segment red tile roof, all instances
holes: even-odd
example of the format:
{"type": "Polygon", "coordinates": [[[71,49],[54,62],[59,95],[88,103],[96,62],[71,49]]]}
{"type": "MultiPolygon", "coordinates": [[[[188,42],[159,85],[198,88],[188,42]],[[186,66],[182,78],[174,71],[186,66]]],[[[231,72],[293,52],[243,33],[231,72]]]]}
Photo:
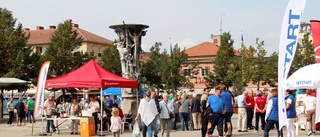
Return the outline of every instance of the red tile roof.
{"type": "MultiPolygon", "coordinates": [[[[28,45],[35,45],[44,44],[48,44],[50,41],[51,36],[53,35],[56,30],[57,29],[45,29],[43,30],[26,30],[26,35],[29,35],[29,38],[27,42],[28,45]]],[[[79,37],[82,37],[84,42],[91,42],[104,44],[108,45],[112,45],[112,41],[111,41],[107,39],[80,28],[75,28],[75,27],[72,29],[76,29],[77,33],[78,33],[79,37]]]]}
{"type": "Polygon", "coordinates": [[[144,62],[145,63],[149,60],[150,56],[150,52],[145,52],[141,54],[140,55],[140,61],[144,62]]]}
{"type": "MultiPolygon", "coordinates": [[[[190,48],[186,49],[186,55],[187,53],[189,57],[206,56],[216,56],[217,54],[218,49],[219,51],[219,46],[214,44],[215,43],[209,42],[204,42],[202,43],[197,45],[190,48]]],[[[238,50],[234,50],[235,55],[240,56],[240,52],[238,50]]]]}
{"type": "Polygon", "coordinates": [[[197,45],[190,48],[186,49],[186,53],[187,53],[189,57],[202,56],[216,56],[217,54],[217,50],[218,52],[219,47],[211,42],[204,42],[202,43],[197,45]]]}

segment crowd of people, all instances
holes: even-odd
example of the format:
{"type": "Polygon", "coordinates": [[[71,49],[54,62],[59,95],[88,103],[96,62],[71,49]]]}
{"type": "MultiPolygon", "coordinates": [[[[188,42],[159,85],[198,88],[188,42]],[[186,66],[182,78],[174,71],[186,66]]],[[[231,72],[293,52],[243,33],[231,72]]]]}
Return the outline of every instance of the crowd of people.
{"type": "MultiPolygon", "coordinates": [[[[161,125],[161,136],[165,136],[170,137],[170,130],[177,130],[176,124],[179,117],[182,131],[191,130],[201,130],[201,137],[210,137],[214,134],[214,130],[217,129],[218,136],[224,136],[229,137],[233,135],[231,118],[233,114],[233,107],[237,105],[238,113],[237,132],[248,132],[252,130],[258,134],[259,130],[261,130],[264,137],[268,137],[271,129],[276,128],[278,135],[282,137],[283,133],[279,126],[278,97],[278,89],[275,88],[270,90],[266,88],[254,92],[252,91],[243,91],[241,95],[234,97],[231,92],[227,90],[226,86],[221,84],[215,87],[214,94],[210,94],[210,89],[205,89],[200,98],[196,93],[189,97],[185,92],[180,92],[177,94],[168,95],[167,93],[162,93],[163,100],[159,102],[154,90],[150,88],[145,94],[145,98],[141,99],[137,115],[135,121],[141,119],[142,127],[142,133],[143,137],[158,137],[159,125],[161,125]],[[191,127],[189,124],[189,118],[192,118],[191,127]],[[166,128],[166,133],[164,132],[166,128]]],[[[295,127],[293,126],[294,120],[297,116],[295,98],[293,90],[285,90],[285,103],[287,115],[287,121],[286,125],[288,137],[295,137],[295,127]]],[[[306,97],[304,100],[304,112],[307,116],[307,120],[309,124],[308,135],[315,134],[316,130],[315,123],[315,110],[316,98],[311,94],[316,92],[308,88],[306,91],[306,97]]]]}
{"type": "MultiPolygon", "coordinates": [[[[171,130],[179,130],[177,127],[177,121],[180,121],[182,131],[195,130],[200,130],[201,137],[210,137],[214,134],[214,130],[217,129],[218,136],[224,136],[229,137],[233,135],[233,124],[231,120],[234,106],[238,107],[238,117],[237,126],[238,132],[249,132],[250,129],[258,133],[261,129],[264,137],[268,137],[271,129],[276,128],[278,132],[278,136],[283,136],[282,130],[279,130],[278,91],[276,88],[271,90],[265,89],[254,92],[243,91],[241,95],[234,97],[230,91],[228,91],[225,85],[221,84],[214,88],[214,93],[210,94],[210,89],[205,89],[200,97],[196,94],[189,95],[185,92],[181,91],[176,94],[171,94],[163,93],[161,102],[155,90],[151,88],[145,93],[145,97],[141,99],[135,119],[136,121],[140,120],[142,127],[142,137],[152,137],[165,136],[170,137],[171,130]],[[255,125],[252,124],[255,117],[255,125]]],[[[80,116],[82,110],[90,110],[95,121],[95,133],[99,128],[98,124],[102,118],[103,124],[101,130],[109,130],[113,133],[115,137],[119,137],[122,132],[122,124],[124,116],[122,110],[108,95],[101,98],[93,95],[89,97],[89,100],[81,99],[79,102],[76,97],[63,99],[59,104],[55,100],[53,94],[50,94],[48,99],[44,103],[44,117],[49,118],[62,116],[65,114],[72,116],[80,116]],[[99,114],[102,106],[103,111],[99,117],[99,114]]],[[[18,126],[22,125],[22,122],[26,123],[28,119],[30,123],[36,122],[33,115],[34,107],[34,101],[29,97],[26,102],[23,102],[21,97],[16,105],[13,104],[13,98],[7,103],[6,107],[9,113],[9,118],[7,126],[11,126],[15,116],[14,111],[16,109],[16,121],[18,126]]],[[[315,134],[316,130],[315,123],[315,118],[316,98],[314,95],[315,90],[307,89],[305,99],[303,100],[304,112],[307,116],[308,126],[308,135],[315,134]]],[[[293,126],[294,120],[297,117],[295,96],[293,90],[285,90],[285,104],[287,115],[287,136],[291,137],[295,137],[295,127],[293,126]]],[[[71,122],[71,134],[79,134],[78,122],[76,119],[71,122]]],[[[56,128],[52,120],[47,120],[46,132],[55,132],[56,128]]]]}
{"type": "Polygon", "coordinates": [[[7,126],[13,126],[12,121],[13,123],[14,117],[16,120],[16,124],[17,126],[26,125],[26,124],[29,119],[30,124],[33,123],[35,123],[34,114],[33,116],[34,106],[34,100],[29,97],[28,96],[27,101],[23,102],[22,99],[23,98],[19,98],[17,103],[15,105],[13,102],[13,98],[10,98],[9,102],[6,104],[6,108],[7,108],[9,114],[9,118],[7,124],[7,126]],[[15,109],[16,111],[16,112],[14,111],[15,109]]]}
{"type": "MultiPolygon", "coordinates": [[[[94,117],[95,129],[95,134],[97,134],[98,129],[102,130],[108,130],[107,127],[113,132],[114,136],[120,136],[122,129],[122,120],[124,116],[121,108],[119,108],[117,103],[113,103],[113,100],[108,96],[102,97],[102,105],[100,97],[96,97],[94,94],[89,97],[89,101],[82,99],[79,103],[76,97],[71,98],[71,103],[69,99],[65,99],[60,103],[56,104],[52,94],[50,94],[48,99],[44,103],[44,114],[46,118],[50,118],[54,115],[58,117],[66,114],[70,116],[81,116],[81,111],[84,110],[92,112],[92,116],[94,117]],[[100,111],[102,106],[103,113],[99,116],[100,111]],[[99,125],[102,119],[102,129],[101,129],[99,125]]],[[[71,125],[71,134],[79,134],[78,125],[79,121],[75,120],[72,120],[71,125]]],[[[52,131],[56,133],[56,128],[52,120],[47,120],[46,132],[50,133],[50,126],[52,131]]]]}
{"type": "MultiPolygon", "coordinates": [[[[43,117],[47,118],[46,129],[47,134],[51,132],[56,132],[57,128],[54,123],[50,118],[57,117],[65,117],[65,116],[69,117],[73,116],[77,117],[82,115],[82,110],[91,111],[95,121],[95,134],[100,126],[98,126],[102,118],[103,123],[102,130],[108,130],[107,127],[111,127],[108,129],[113,132],[115,136],[119,136],[122,130],[122,119],[125,118],[121,108],[118,107],[119,101],[113,101],[108,95],[103,97],[102,98],[102,104],[99,102],[101,101],[99,96],[91,95],[88,100],[82,98],[79,102],[76,97],[65,98],[60,102],[56,101],[53,94],[49,94],[49,96],[44,102],[43,109],[44,109],[43,113],[43,117]],[[102,116],[97,116],[100,112],[101,106],[103,111],[102,116]]],[[[27,101],[23,102],[21,97],[15,105],[12,97],[6,105],[9,114],[9,118],[6,126],[13,126],[12,123],[15,117],[16,119],[17,126],[26,125],[28,119],[31,123],[35,123],[34,114],[34,105],[35,107],[34,101],[31,97],[27,97],[27,101]]],[[[79,128],[78,126],[79,120],[72,120],[70,124],[71,126],[71,134],[79,134],[79,128]]]]}

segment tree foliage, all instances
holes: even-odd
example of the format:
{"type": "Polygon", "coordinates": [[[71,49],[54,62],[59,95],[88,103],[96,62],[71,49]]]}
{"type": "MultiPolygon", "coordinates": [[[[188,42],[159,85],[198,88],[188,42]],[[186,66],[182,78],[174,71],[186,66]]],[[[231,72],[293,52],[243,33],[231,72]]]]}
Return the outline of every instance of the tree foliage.
{"type": "Polygon", "coordinates": [[[146,63],[142,62],[141,67],[139,68],[141,76],[143,80],[143,84],[147,84],[158,89],[163,87],[161,80],[162,68],[161,63],[161,59],[166,59],[161,56],[167,56],[166,52],[161,53],[161,49],[160,49],[162,45],[160,42],[156,42],[150,49],[150,54],[149,59],[146,63]]]}
{"type": "MultiPolygon", "coordinates": [[[[39,54],[33,53],[31,47],[27,46],[26,42],[28,37],[23,28],[22,24],[18,23],[16,27],[15,27],[17,19],[15,19],[10,11],[4,8],[0,8],[0,53],[1,57],[0,62],[0,77],[13,77],[18,78],[29,81],[34,81],[38,74],[34,73],[38,66],[39,54]]],[[[26,87],[15,86],[12,88],[23,88],[20,90],[26,90],[26,87]]]]}
{"type": "Polygon", "coordinates": [[[79,45],[80,47],[83,40],[78,35],[77,31],[72,27],[70,22],[68,21],[63,21],[65,22],[59,24],[56,31],[55,32],[52,36],[49,44],[42,58],[43,62],[47,60],[51,61],[50,68],[48,74],[48,78],[53,77],[60,76],[67,73],[72,71],[79,67],[94,57],[91,56],[87,53],[73,52],[79,45]]]}
{"type": "Polygon", "coordinates": [[[209,78],[214,78],[214,80],[209,80],[208,78],[208,83],[209,85],[212,81],[216,83],[214,83],[212,84],[224,83],[228,88],[233,85],[235,65],[235,55],[233,45],[234,41],[232,40],[230,32],[224,32],[221,37],[221,43],[219,49],[217,53],[217,56],[214,61],[214,72],[211,74],[210,74],[209,78]],[[216,76],[211,76],[214,75],[216,76]]]}
{"type": "Polygon", "coordinates": [[[264,41],[259,41],[258,37],[256,40],[256,47],[255,49],[252,45],[247,49],[244,50],[242,58],[243,58],[243,68],[242,66],[244,77],[244,81],[247,82],[251,82],[256,85],[259,91],[260,85],[267,85],[265,84],[274,85],[275,83],[275,79],[277,79],[275,76],[275,72],[277,72],[277,62],[273,62],[278,60],[275,58],[278,57],[276,53],[272,54],[272,58],[267,58],[267,52],[264,48],[264,41]]]}
{"type": "MultiPolygon", "coordinates": [[[[140,66],[140,71],[142,79],[144,79],[145,83],[149,85],[158,89],[165,89],[169,91],[175,91],[179,89],[177,88],[183,87],[187,87],[192,88],[193,84],[189,81],[188,77],[183,76],[182,66],[183,67],[187,64],[183,64],[187,61],[187,54],[185,53],[185,49],[181,50],[179,46],[177,44],[173,47],[174,48],[170,47],[170,54],[165,48],[162,52],[161,49],[160,49],[162,45],[160,42],[156,42],[155,45],[150,48],[150,57],[148,61],[146,63],[142,63],[141,68],[140,66]]],[[[194,68],[195,64],[188,64],[190,68],[194,68]]]]}
{"type": "MultiPolygon", "coordinates": [[[[162,82],[165,86],[165,90],[166,89],[170,91],[176,91],[181,87],[193,88],[194,85],[190,82],[188,77],[184,76],[184,74],[182,70],[182,68],[187,60],[188,59],[188,55],[185,53],[185,49],[181,50],[177,43],[173,48],[171,46],[170,49],[170,55],[162,57],[166,59],[162,59],[161,61],[161,65],[163,69],[162,72],[162,82]]],[[[195,68],[189,68],[192,70],[195,68]]],[[[192,65],[188,67],[193,67],[192,65]]]]}
{"type": "Polygon", "coordinates": [[[308,65],[313,64],[315,63],[314,48],[312,42],[312,40],[310,40],[310,34],[308,33],[306,33],[303,38],[301,43],[298,43],[294,58],[294,59],[291,66],[288,77],[293,73],[299,69],[303,67],[308,65]]]}
{"type": "Polygon", "coordinates": [[[117,75],[122,76],[121,66],[119,53],[115,45],[112,45],[103,50],[100,63],[104,68],[113,73],[117,75]]]}
{"type": "MultiPolygon", "coordinates": [[[[42,58],[42,62],[47,61],[47,60],[51,61],[50,66],[48,73],[48,78],[60,76],[70,72],[78,68],[91,59],[94,59],[95,57],[88,53],[84,53],[76,51],[74,50],[80,46],[83,41],[81,37],[79,37],[76,29],[72,27],[72,26],[71,22],[67,21],[63,21],[65,22],[59,24],[56,31],[55,32],[52,36],[49,44],[42,58]]],[[[66,89],[72,93],[76,90],[73,89],[66,89]]],[[[64,89],[63,92],[64,94],[64,89]]]]}
{"type": "MultiPolygon", "coordinates": [[[[39,54],[33,53],[31,47],[27,46],[26,42],[28,37],[24,30],[22,29],[23,27],[21,23],[16,23],[17,19],[14,18],[12,12],[4,8],[0,8],[0,57],[1,55],[0,62],[0,77],[12,77],[34,82],[38,74],[34,72],[38,71],[39,58],[39,54]]],[[[29,85],[14,85],[10,86],[0,86],[1,91],[0,98],[0,117],[4,116],[2,108],[3,104],[3,90],[11,90],[16,89],[19,91],[26,91],[29,87],[29,85]]]]}

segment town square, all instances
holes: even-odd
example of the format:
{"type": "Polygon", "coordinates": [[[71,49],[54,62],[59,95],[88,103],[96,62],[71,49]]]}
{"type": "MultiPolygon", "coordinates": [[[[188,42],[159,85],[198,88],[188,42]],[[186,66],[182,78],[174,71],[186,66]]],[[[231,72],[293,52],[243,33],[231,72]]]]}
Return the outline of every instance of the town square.
{"type": "Polygon", "coordinates": [[[202,1],[159,1],[137,0],[108,1],[60,0],[50,1],[38,0],[22,1],[2,0],[0,7],[0,135],[16,137],[25,136],[78,136],[82,137],[97,136],[130,137],[182,137],[186,136],[199,137],[228,137],[239,136],[254,137],[258,136],[269,137],[291,137],[320,136],[320,95],[320,59],[320,18],[319,9],[320,1],[313,0],[257,1],[206,0],[202,1]]]}

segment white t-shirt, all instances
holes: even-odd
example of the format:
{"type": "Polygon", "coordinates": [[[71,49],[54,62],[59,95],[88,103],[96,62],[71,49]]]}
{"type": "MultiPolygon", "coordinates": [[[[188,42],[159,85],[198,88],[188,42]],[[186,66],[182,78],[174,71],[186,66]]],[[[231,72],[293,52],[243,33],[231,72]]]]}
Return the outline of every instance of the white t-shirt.
{"type": "Polygon", "coordinates": [[[306,107],[306,110],[305,111],[311,110],[315,110],[316,98],[317,97],[311,96],[306,96],[303,101],[306,107]]]}
{"type": "Polygon", "coordinates": [[[8,111],[14,111],[14,107],[13,103],[9,102],[7,104],[8,111]]]}
{"type": "Polygon", "coordinates": [[[90,104],[88,105],[90,108],[92,112],[96,112],[99,111],[100,107],[99,102],[97,101],[90,101],[90,104]]]}
{"type": "Polygon", "coordinates": [[[45,109],[44,110],[46,115],[52,115],[51,110],[51,109],[55,109],[56,105],[55,107],[55,102],[54,101],[50,101],[48,98],[44,103],[44,107],[45,109]]]}

